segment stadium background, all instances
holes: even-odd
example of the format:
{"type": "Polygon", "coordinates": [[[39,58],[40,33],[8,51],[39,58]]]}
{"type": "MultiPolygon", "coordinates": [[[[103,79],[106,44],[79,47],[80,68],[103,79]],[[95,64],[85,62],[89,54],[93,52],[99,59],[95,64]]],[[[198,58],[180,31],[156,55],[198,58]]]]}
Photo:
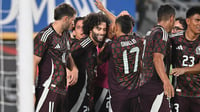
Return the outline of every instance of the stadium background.
{"type": "MultiPolygon", "coordinates": [[[[16,46],[17,40],[17,31],[16,27],[18,19],[17,20],[18,14],[18,0],[0,0],[0,41],[0,112],[17,112],[17,94],[16,96],[17,91],[16,87],[17,65],[17,44],[16,46]]],[[[144,35],[148,29],[155,25],[156,21],[156,11],[161,4],[169,3],[174,5],[177,11],[177,16],[185,17],[185,13],[188,8],[192,6],[200,3],[200,0],[141,0],[102,0],[102,2],[113,14],[117,15],[123,10],[127,10],[134,17],[137,24],[134,30],[142,35],[144,35]]],[[[33,28],[35,33],[39,31],[48,24],[53,21],[53,9],[59,4],[63,2],[70,3],[77,10],[78,14],[77,16],[84,16],[91,12],[97,12],[99,11],[94,4],[94,0],[31,0],[32,6],[33,28]]],[[[29,73],[26,74],[29,75],[29,73]]]]}

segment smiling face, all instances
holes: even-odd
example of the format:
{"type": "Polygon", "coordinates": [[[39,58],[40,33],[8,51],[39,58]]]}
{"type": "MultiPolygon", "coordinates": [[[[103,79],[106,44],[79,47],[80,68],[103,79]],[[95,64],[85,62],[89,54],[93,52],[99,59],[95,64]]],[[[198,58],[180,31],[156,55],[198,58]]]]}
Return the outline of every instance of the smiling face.
{"type": "Polygon", "coordinates": [[[63,22],[64,20],[63,25],[63,29],[66,30],[71,30],[73,26],[73,22],[75,18],[75,14],[73,17],[69,17],[67,16],[63,17],[63,22]]]}
{"type": "Polygon", "coordinates": [[[91,32],[90,30],[90,36],[97,42],[103,42],[104,39],[107,33],[107,26],[105,22],[101,22],[101,24],[98,24],[100,25],[94,27],[92,30],[91,32]]]}
{"type": "Polygon", "coordinates": [[[192,31],[194,34],[200,34],[200,15],[198,14],[196,14],[186,19],[187,24],[188,26],[188,30],[189,28],[191,32],[192,31]]]}

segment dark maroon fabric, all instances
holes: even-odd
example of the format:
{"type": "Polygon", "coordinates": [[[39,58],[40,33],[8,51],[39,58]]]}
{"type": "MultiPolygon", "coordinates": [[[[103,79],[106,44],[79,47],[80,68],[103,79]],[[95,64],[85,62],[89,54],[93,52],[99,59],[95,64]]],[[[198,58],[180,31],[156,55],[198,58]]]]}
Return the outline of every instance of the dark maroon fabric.
{"type": "MultiPolygon", "coordinates": [[[[200,63],[200,37],[198,38],[194,41],[188,41],[185,37],[185,33],[181,34],[183,35],[179,35],[171,38],[172,46],[172,62],[173,68],[186,67],[191,67],[195,65],[196,64],[200,63]]],[[[177,78],[177,89],[179,89],[182,91],[176,93],[181,96],[196,97],[200,97],[200,74],[185,74],[178,77],[177,78]]]]}

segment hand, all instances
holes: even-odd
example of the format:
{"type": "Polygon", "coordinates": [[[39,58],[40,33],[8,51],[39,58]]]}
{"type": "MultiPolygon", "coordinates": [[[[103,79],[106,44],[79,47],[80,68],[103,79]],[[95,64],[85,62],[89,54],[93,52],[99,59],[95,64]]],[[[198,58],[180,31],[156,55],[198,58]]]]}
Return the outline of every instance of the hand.
{"type": "Polygon", "coordinates": [[[100,0],[96,0],[95,4],[99,10],[103,11],[103,13],[105,9],[103,5],[100,0]]]}
{"type": "Polygon", "coordinates": [[[128,12],[128,11],[125,10],[121,12],[118,16],[119,18],[119,16],[130,15],[128,12]]]}
{"type": "Polygon", "coordinates": [[[164,93],[168,98],[174,97],[174,89],[172,85],[168,79],[167,81],[166,81],[163,83],[164,93]]]}
{"type": "Polygon", "coordinates": [[[186,70],[185,68],[176,68],[172,69],[172,70],[170,74],[171,75],[177,76],[185,74],[186,70]]]}
{"type": "Polygon", "coordinates": [[[78,79],[78,70],[76,69],[71,70],[71,71],[67,69],[67,87],[70,86],[75,85],[77,83],[78,79]]]}

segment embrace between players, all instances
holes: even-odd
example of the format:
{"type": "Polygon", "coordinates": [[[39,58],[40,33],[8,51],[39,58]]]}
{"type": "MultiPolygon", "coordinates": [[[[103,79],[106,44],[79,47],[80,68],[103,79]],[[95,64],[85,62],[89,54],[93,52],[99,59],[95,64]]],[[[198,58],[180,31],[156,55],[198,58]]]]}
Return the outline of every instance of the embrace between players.
{"type": "Polygon", "coordinates": [[[200,24],[200,7],[192,7],[187,11],[185,20],[187,24],[187,28],[180,32],[170,35],[171,31],[174,27],[175,17],[175,9],[169,5],[161,5],[157,12],[157,24],[146,34],[145,38],[138,36],[133,30],[135,23],[133,18],[127,11],[123,11],[116,17],[106,9],[99,0],[96,0],[95,4],[101,12],[97,13],[91,13],[84,17],[76,17],[76,10],[68,4],[64,3],[57,6],[54,11],[54,17],[55,21],[40,31],[34,39],[34,69],[35,73],[34,77],[35,81],[35,111],[38,112],[171,112],[198,112],[200,109],[200,24]],[[169,79],[169,74],[173,75],[173,79],[174,85],[172,85],[169,79]],[[170,68],[171,64],[173,68],[170,74],[170,68]],[[37,73],[38,66],[38,75],[37,73]]]}

